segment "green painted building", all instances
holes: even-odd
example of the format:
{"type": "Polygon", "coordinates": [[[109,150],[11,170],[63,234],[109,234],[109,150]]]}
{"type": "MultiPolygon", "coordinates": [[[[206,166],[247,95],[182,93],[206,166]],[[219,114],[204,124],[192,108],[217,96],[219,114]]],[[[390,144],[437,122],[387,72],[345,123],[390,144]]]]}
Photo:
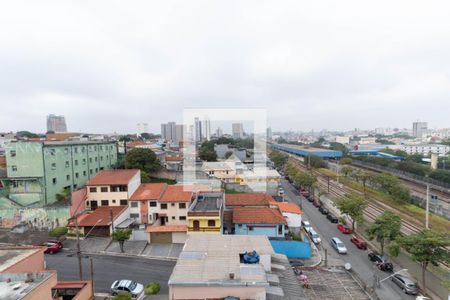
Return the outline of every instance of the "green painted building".
{"type": "Polygon", "coordinates": [[[71,141],[45,141],[41,142],[29,141],[13,141],[6,145],[7,181],[10,199],[22,205],[45,205],[54,203],[58,199],[55,195],[75,190],[83,185],[100,170],[109,169],[117,162],[117,142],[71,141]]]}

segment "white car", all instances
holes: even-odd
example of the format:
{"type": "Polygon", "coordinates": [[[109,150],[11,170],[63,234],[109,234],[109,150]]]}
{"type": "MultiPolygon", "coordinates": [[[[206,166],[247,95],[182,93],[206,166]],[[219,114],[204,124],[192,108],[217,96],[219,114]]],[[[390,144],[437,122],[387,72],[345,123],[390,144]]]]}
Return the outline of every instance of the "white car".
{"type": "Polygon", "coordinates": [[[143,296],[144,286],[141,284],[131,280],[118,280],[114,281],[111,287],[111,294],[114,296],[120,293],[121,292],[126,292],[131,294],[132,298],[137,299],[141,298],[143,296]]]}
{"type": "Polygon", "coordinates": [[[330,242],[332,247],[340,254],[345,254],[347,253],[347,249],[344,244],[339,238],[335,237],[333,237],[330,242]]]}
{"type": "Polygon", "coordinates": [[[309,231],[312,227],[309,221],[303,220],[302,221],[302,225],[304,229],[308,234],[309,232],[309,231]]]}
{"type": "Polygon", "coordinates": [[[312,228],[310,228],[310,230],[308,232],[310,237],[314,244],[319,244],[321,241],[319,234],[315,232],[316,231],[312,228]]]}

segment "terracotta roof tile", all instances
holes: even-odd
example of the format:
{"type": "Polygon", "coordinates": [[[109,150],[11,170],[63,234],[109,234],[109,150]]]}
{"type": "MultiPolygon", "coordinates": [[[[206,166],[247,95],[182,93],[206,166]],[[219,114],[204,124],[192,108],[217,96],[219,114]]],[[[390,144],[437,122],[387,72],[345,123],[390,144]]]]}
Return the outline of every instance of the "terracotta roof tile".
{"type": "Polygon", "coordinates": [[[118,218],[127,208],[127,206],[101,206],[92,212],[86,215],[83,219],[79,220],[79,226],[83,227],[86,226],[108,226],[111,224],[110,215],[110,210],[112,210],[113,218],[114,220],[118,218]]]}
{"type": "Polygon", "coordinates": [[[223,214],[223,220],[226,221],[232,222],[233,218],[233,211],[224,211],[223,214]]]}
{"type": "Polygon", "coordinates": [[[277,206],[282,213],[285,212],[287,213],[302,214],[302,212],[300,208],[297,204],[293,203],[285,202],[271,202],[271,205],[277,206]]]}
{"type": "Polygon", "coordinates": [[[159,200],[164,192],[167,188],[169,186],[165,183],[142,183],[138,188],[133,194],[130,199],[132,201],[153,200],[159,200]]]}
{"type": "Polygon", "coordinates": [[[140,171],[137,169],[129,169],[125,170],[103,170],[99,172],[85,184],[88,186],[99,185],[125,185],[140,171]]]}
{"type": "Polygon", "coordinates": [[[187,232],[187,225],[167,225],[163,226],[150,226],[146,228],[146,232],[152,233],[155,232],[187,232]]]}
{"type": "Polygon", "coordinates": [[[233,223],[240,224],[246,223],[247,224],[286,224],[286,221],[279,210],[279,209],[275,208],[259,207],[238,207],[233,209],[233,223]]]}
{"type": "Polygon", "coordinates": [[[163,194],[163,195],[160,200],[160,202],[190,202],[193,197],[193,192],[189,189],[185,189],[183,185],[169,185],[163,194]]]}
{"type": "Polygon", "coordinates": [[[271,201],[275,201],[273,197],[271,195],[264,193],[240,193],[238,194],[226,194],[225,197],[226,206],[230,207],[231,206],[264,206],[269,207],[271,201]]]}
{"type": "Polygon", "coordinates": [[[165,159],[167,161],[183,161],[183,157],[179,156],[166,156],[165,159]]]}

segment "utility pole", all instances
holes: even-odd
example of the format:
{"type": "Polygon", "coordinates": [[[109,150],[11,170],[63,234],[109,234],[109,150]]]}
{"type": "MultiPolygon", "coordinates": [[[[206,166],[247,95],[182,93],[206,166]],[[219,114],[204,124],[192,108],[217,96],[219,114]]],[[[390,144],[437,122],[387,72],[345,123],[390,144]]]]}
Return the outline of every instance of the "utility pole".
{"type": "Polygon", "coordinates": [[[77,248],[77,255],[79,267],[79,276],[81,282],[83,280],[82,261],[80,245],[79,230],[78,221],[78,217],[76,214],[75,219],[76,230],[77,248]]]}
{"type": "Polygon", "coordinates": [[[91,256],[90,260],[90,264],[91,278],[91,282],[92,294],[93,296],[95,292],[94,287],[94,273],[93,260],[91,256]]]}
{"type": "Polygon", "coordinates": [[[114,232],[114,225],[113,212],[111,207],[110,210],[110,217],[112,232],[114,232]]]}
{"type": "Polygon", "coordinates": [[[426,216],[425,225],[426,229],[429,229],[429,185],[427,182],[426,189],[426,216]]]}

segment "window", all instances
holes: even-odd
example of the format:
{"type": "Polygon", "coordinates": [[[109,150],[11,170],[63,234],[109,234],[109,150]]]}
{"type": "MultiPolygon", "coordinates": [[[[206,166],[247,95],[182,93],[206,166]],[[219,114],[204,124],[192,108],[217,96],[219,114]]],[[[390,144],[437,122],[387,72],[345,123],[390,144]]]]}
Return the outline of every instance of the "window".
{"type": "Polygon", "coordinates": [[[69,161],[66,161],[65,163],[65,167],[68,168],[70,165],[69,161]]]}
{"type": "Polygon", "coordinates": [[[179,216],[179,220],[186,220],[186,216],[179,216]]]}
{"type": "Polygon", "coordinates": [[[52,163],[51,165],[51,169],[54,170],[56,170],[56,163],[52,163]]]}
{"type": "Polygon", "coordinates": [[[85,150],[85,148],[84,145],[81,149],[81,153],[82,151],[84,154],[85,150]]]}
{"type": "Polygon", "coordinates": [[[175,203],[171,203],[171,206],[174,207],[175,205],[175,203]]]}
{"type": "Polygon", "coordinates": [[[108,192],[108,187],[101,187],[101,192],[108,192]]]}
{"type": "Polygon", "coordinates": [[[216,224],[215,220],[208,220],[208,227],[215,227],[215,222],[216,224]]]}
{"type": "Polygon", "coordinates": [[[77,171],[75,174],[75,178],[79,178],[79,173],[77,171]]]}
{"type": "Polygon", "coordinates": [[[160,208],[163,209],[167,209],[167,204],[161,204],[160,208]]]}
{"type": "Polygon", "coordinates": [[[120,205],[126,205],[124,206],[128,205],[128,200],[124,199],[121,199],[120,201],[120,205]]]}
{"type": "Polygon", "coordinates": [[[78,153],[78,147],[74,147],[74,153],[78,153]]]}
{"type": "Polygon", "coordinates": [[[87,172],[85,171],[83,171],[83,176],[86,176],[87,174],[87,172]]]}
{"type": "Polygon", "coordinates": [[[96,151],[97,150],[97,146],[94,146],[94,150],[96,151]]]}
{"type": "Polygon", "coordinates": [[[92,176],[93,173],[93,170],[91,169],[90,168],[89,172],[92,176]]]}
{"type": "Polygon", "coordinates": [[[55,154],[55,149],[49,149],[48,152],[50,155],[54,156],[55,154]]]}
{"type": "Polygon", "coordinates": [[[134,201],[132,201],[131,203],[130,201],[130,206],[134,208],[137,208],[138,206],[138,202],[134,201]]]}
{"type": "Polygon", "coordinates": [[[116,202],[115,198],[114,200],[113,198],[112,203],[115,204],[116,202]]]}
{"type": "Polygon", "coordinates": [[[107,200],[101,200],[101,205],[104,206],[108,206],[109,205],[109,201],[107,200]]]}
{"type": "Polygon", "coordinates": [[[157,206],[157,202],[155,201],[150,201],[149,204],[150,207],[156,207],[157,206]]]}
{"type": "Polygon", "coordinates": [[[254,227],[252,226],[250,226],[248,227],[249,231],[253,231],[254,227]]]}
{"type": "Polygon", "coordinates": [[[95,187],[90,187],[89,190],[92,194],[93,193],[97,192],[97,188],[95,187]]]}
{"type": "Polygon", "coordinates": [[[103,161],[103,156],[102,157],[101,155],[100,160],[103,161]]]}
{"type": "Polygon", "coordinates": [[[95,168],[95,172],[97,173],[98,172],[98,168],[95,168]]]}
{"type": "Polygon", "coordinates": [[[70,180],[70,175],[66,175],[66,180],[70,180]]]}
{"type": "Polygon", "coordinates": [[[18,181],[13,181],[12,184],[14,188],[18,188],[18,185],[19,187],[18,181]]]}
{"type": "Polygon", "coordinates": [[[186,207],[186,203],[179,203],[179,208],[181,209],[185,209],[186,207]]]}
{"type": "Polygon", "coordinates": [[[86,201],[86,206],[89,207],[90,202],[88,201],[86,201]]]}
{"type": "Polygon", "coordinates": [[[86,159],[83,159],[82,162],[84,166],[86,163],[86,159]]]}
{"type": "Polygon", "coordinates": [[[103,151],[103,147],[101,146],[99,146],[101,151],[102,149],[103,151]]]}
{"type": "Polygon", "coordinates": [[[68,152],[68,148],[65,148],[64,151],[65,154],[68,154],[69,150],[68,152]]]}
{"type": "Polygon", "coordinates": [[[76,167],[78,164],[78,160],[75,160],[74,162],[76,167]]]}
{"type": "Polygon", "coordinates": [[[10,156],[13,157],[17,156],[16,155],[16,150],[11,150],[10,152],[10,156]]]}
{"type": "Polygon", "coordinates": [[[130,213],[130,218],[139,219],[139,213],[130,213]]]}
{"type": "Polygon", "coordinates": [[[278,233],[280,236],[283,232],[283,225],[278,225],[278,233]]]}
{"type": "Polygon", "coordinates": [[[92,163],[92,157],[90,157],[89,160],[90,163],[92,163]]]}
{"type": "Polygon", "coordinates": [[[17,172],[17,167],[18,166],[14,165],[10,167],[13,169],[11,170],[15,172],[16,170],[17,172]]]}
{"type": "Polygon", "coordinates": [[[95,162],[97,162],[98,158],[96,156],[95,158],[95,162]]]}
{"type": "Polygon", "coordinates": [[[177,218],[174,216],[172,216],[172,220],[175,220],[177,218]]]}
{"type": "Polygon", "coordinates": [[[56,178],[52,178],[52,183],[55,184],[57,183],[57,179],[56,178]]]}

